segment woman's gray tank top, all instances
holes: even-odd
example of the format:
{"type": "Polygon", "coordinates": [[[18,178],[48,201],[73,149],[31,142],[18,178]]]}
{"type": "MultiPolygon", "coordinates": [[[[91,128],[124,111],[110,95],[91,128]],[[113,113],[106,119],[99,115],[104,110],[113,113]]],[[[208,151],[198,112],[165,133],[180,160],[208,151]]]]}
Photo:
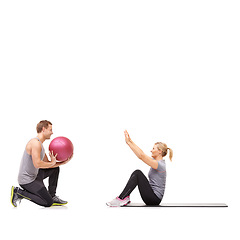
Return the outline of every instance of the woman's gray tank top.
{"type": "MultiPolygon", "coordinates": [[[[33,164],[32,157],[32,156],[27,153],[26,148],[23,154],[20,166],[18,178],[18,183],[21,185],[27,184],[32,182],[36,179],[39,169],[35,168],[33,164]]],[[[43,146],[39,138],[36,137],[41,144],[41,152],[40,156],[41,160],[43,160],[45,155],[45,151],[43,146]]]]}
{"type": "Polygon", "coordinates": [[[163,160],[158,160],[158,168],[156,169],[150,168],[149,175],[148,173],[149,178],[149,182],[154,192],[158,197],[160,199],[162,199],[164,194],[166,182],[166,166],[164,158],[163,160]]]}

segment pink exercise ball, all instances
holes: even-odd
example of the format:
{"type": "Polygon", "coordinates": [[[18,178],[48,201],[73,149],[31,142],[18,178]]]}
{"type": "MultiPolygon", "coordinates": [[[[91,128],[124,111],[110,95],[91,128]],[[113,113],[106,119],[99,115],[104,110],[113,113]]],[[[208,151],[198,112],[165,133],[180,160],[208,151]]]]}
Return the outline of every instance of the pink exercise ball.
{"type": "Polygon", "coordinates": [[[55,137],[51,142],[49,146],[49,151],[52,152],[53,150],[54,157],[57,153],[57,158],[56,156],[57,161],[61,161],[59,162],[65,161],[73,155],[73,145],[71,141],[68,138],[64,137],[55,137]]]}

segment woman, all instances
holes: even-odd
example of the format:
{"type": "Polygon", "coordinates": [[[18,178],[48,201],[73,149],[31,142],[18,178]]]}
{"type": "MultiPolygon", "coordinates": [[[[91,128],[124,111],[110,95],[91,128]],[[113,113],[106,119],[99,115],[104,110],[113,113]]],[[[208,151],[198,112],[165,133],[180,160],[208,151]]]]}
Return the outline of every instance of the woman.
{"type": "Polygon", "coordinates": [[[113,207],[119,207],[124,206],[130,203],[130,195],[137,185],[138,186],[140,194],[143,200],[146,205],[159,205],[163,197],[165,188],[166,176],[166,171],[165,160],[162,158],[167,155],[167,151],[169,150],[169,157],[171,162],[172,160],[173,153],[172,149],[168,148],[166,144],[159,142],[155,143],[151,151],[152,155],[152,158],[146,155],[131,139],[126,129],[124,132],[125,136],[125,140],[128,145],[138,158],[151,167],[148,175],[149,181],[146,177],[139,169],[133,172],[126,186],[122,192],[118,197],[107,203],[108,206],[113,207]]]}

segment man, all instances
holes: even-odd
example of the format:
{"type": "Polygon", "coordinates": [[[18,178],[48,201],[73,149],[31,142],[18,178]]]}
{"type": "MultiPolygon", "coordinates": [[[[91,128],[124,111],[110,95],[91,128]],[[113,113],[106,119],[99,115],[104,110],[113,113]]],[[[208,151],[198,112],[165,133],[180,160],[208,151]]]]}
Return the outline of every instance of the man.
{"type": "Polygon", "coordinates": [[[56,191],[59,173],[59,166],[63,165],[70,161],[71,157],[67,161],[61,162],[56,162],[57,155],[54,156],[52,152],[49,152],[50,162],[47,156],[43,147],[43,142],[51,137],[52,133],[52,123],[46,120],[42,120],[37,125],[37,137],[32,139],[27,143],[22,159],[19,172],[18,179],[19,185],[23,188],[12,187],[11,192],[11,202],[15,208],[17,206],[17,202],[23,199],[23,198],[31,201],[41,206],[49,207],[53,205],[63,205],[67,204],[67,201],[64,201],[55,195],[56,191]],[[43,182],[43,180],[49,176],[49,185],[47,190],[43,182]]]}

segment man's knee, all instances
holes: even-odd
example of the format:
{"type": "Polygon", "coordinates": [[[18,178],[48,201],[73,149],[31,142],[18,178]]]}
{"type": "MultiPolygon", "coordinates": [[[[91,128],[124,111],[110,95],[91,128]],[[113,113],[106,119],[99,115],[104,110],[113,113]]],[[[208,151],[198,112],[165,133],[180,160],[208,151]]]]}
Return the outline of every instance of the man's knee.
{"type": "Polygon", "coordinates": [[[54,202],[52,198],[44,186],[43,188],[42,188],[38,191],[39,197],[40,195],[43,201],[44,201],[43,205],[44,207],[48,207],[52,206],[53,202],[54,202]]]}
{"type": "Polygon", "coordinates": [[[52,200],[47,200],[45,205],[43,206],[47,207],[51,207],[54,201],[52,200]]]}
{"type": "Polygon", "coordinates": [[[57,167],[52,169],[54,174],[57,174],[58,175],[60,171],[60,167],[57,167]]]}

